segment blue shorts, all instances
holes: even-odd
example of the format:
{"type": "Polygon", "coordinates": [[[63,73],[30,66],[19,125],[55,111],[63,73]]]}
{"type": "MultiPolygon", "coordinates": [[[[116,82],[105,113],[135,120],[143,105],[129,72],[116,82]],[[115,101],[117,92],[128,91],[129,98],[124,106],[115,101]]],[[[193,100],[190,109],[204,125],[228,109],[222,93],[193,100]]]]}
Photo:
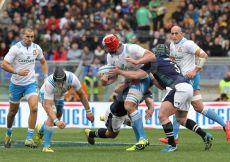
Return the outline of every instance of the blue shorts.
{"type": "Polygon", "coordinates": [[[192,79],[191,81],[194,92],[196,90],[200,90],[200,73],[197,73],[192,79]]]}
{"type": "Polygon", "coordinates": [[[36,82],[26,85],[16,85],[11,82],[10,83],[9,87],[10,97],[10,102],[15,103],[19,103],[21,98],[24,96],[25,96],[27,100],[31,95],[37,95],[38,91],[37,90],[37,86],[36,82]]]}
{"type": "MultiPolygon", "coordinates": [[[[57,112],[63,112],[64,104],[64,100],[54,100],[54,102],[57,112]]],[[[39,95],[40,101],[43,105],[44,99],[44,92],[42,91],[40,91],[39,95]]]]}

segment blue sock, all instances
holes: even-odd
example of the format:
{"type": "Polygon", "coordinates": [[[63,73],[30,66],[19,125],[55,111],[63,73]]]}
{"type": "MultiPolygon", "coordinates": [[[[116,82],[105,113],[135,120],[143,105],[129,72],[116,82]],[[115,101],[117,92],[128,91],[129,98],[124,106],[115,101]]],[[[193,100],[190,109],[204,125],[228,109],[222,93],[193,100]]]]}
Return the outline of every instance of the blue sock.
{"type": "Polygon", "coordinates": [[[135,134],[136,140],[138,142],[140,138],[139,134],[137,130],[133,125],[132,127],[135,134]]]}
{"type": "Polygon", "coordinates": [[[34,130],[35,129],[31,129],[29,127],[27,131],[27,135],[26,139],[29,140],[27,139],[32,139],[33,138],[34,130]]]}
{"type": "Polygon", "coordinates": [[[132,122],[132,126],[136,136],[136,139],[146,139],[146,136],[144,130],[142,119],[141,115],[136,109],[136,111],[130,114],[131,122],[132,122]]]}
{"type": "Polygon", "coordinates": [[[215,113],[216,112],[211,109],[206,109],[205,107],[201,113],[208,118],[211,119],[219,124],[223,127],[227,126],[226,125],[226,124],[222,118],[215,113]]]}
{"type": "Polygon", "coordinates": [[[39,131],[40,134],[44,134],[45,121],[41,126],[40,130],[39,131]]]}
{"type": "Polygon", "coordinates": [[[181,124],[176,121],[176,118],[177,117],[173,116],[173,129],[174,135],[174,139],[177,139],[178,137],[178,136],[180,125],[181,124]]]}
{"type": "Polygon", "coordinates": [[[43,143],[44,147],[49,147],[51,142],[51,138],[53,133],[53,127],[50,127],[45,125],[44,128],[44,142],[43,143]]]}
{"type": "Polygon", "coordinates": [[[12,136],[12,128],[7,128],[6,135],[10,137],[12,136]]]}

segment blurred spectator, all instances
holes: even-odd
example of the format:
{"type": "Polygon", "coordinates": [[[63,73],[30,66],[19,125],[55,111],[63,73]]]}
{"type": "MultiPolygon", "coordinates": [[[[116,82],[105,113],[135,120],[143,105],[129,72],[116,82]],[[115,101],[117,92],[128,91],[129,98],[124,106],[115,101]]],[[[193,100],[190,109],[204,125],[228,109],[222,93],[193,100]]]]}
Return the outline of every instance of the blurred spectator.
{"type": "Polygon", "coordinates": [[[88,46],[84,46],[82,52],[82,57],[83,65],[86,66],[84,65],[89,66],[92,64],[94,58],[94,54],[89,50],[88,46]]]}
{"type": "Polygon", "coordinates": [[[228,98],[230,98],[230,71],[229,71],[225,74],[225,78],[221,80],[220,79],[219,86],[220,94],[224,93],[227,94],[228,98]]]}
{"type": "Polygon", "coordinates": [[[89,68],[87,73],[85,77],[84,78],[84,82],[87,88],[88,94],[91,94],[89,95],[89,99],[90,101],[90,96],[93,95],[93,101],[97,101],[99,100],[98,97],[99,90],[98,89],[98,80],[96,76],[94,76],[91,68],[89,68]]]}
{"type": "Polygon", "coordinates": [[[221,93],[219,98],[218,98],[214,101],[220,101],[225,102],[229,100],[229,96],[228,98],[227,94],[223,93],[221,93]]]}
{"type": "Polygon", "coordinates": [[[158,24],[161,29],[164,25],[163,20],[165,14],[165,10],[166,11],[164,6],[162,6],[161,0],[150,0],[149,5],[148,3],[149,10],[152,14],[153,25],[153,29],[154,31],[158,30],[158,24]]]}
{"type": "Polygon", "coordinates": [[[74,42],[71,44],[71,46],[70,50],[69,50],[67,55],[69,56],[67,56],[68,60],[75,60],[80,61],[82,57],[82,49],[81,51],[78,47],[78,43],[74,42]]]}
{"type": "Polygon", "coordinates": [[[94,56],[95,54],[93,64],[97,64],[95,65],[101,64],[105,64],[106,62],[106,57],[105,52],[99,44],[96,49],[94,51],[94,56]]]}
{"type": "Polygon", "coordinates": [[[0,59],[3,59],[7,52],[8,52],[9,48],[7,46],[5,42],[1,42],[0,45],[0,59]]]}
{"type": "Polygon", "coordinates": [[[142,3],[141,2],[141,7],[137,9],[136,13],[136,17],[138,28],[138,32],[137,30],[138,36],[138,38],[141,43],[142,41],[142,43],[147,41],[148,39],[147,35],[149,35],[150,28],[151,14],[144,4],[142,3]]]}
{"type": "Polygon", "coordinates": [[[64,48],[63,46],[60,46],[57,48],[58,49],[54,51],[54,53],[53,60],[56,61],[66,61],[67,59],[67,52],[64,48]]]}

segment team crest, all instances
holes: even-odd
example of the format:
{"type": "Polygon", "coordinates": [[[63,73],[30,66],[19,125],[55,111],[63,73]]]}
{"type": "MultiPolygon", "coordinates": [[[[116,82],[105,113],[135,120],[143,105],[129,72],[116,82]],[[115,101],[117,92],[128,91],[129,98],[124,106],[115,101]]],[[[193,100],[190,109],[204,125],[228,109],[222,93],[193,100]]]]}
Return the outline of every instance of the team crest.
{"type": "Polygon", "coordinates": [[[33,50],[33,55],[37,55],[37,50],[33,50]]]}
{"type": "Polygon", "coordinates": [[[179,47],[178,50],[178,52],[182,52],[182,47],[179,47]]]}

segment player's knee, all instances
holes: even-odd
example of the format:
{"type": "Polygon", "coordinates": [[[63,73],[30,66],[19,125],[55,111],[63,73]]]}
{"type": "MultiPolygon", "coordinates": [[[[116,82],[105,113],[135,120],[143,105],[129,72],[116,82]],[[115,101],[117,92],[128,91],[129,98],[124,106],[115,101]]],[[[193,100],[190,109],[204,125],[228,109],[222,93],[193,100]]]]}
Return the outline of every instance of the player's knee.
{"type": "Polygon", "coordinates": [[[202,103],[202,101],[196,100],[197,101],[192,101],[192,105],[195,111],[202,113],[201,112],[203,111],[204,107],[202,103]]]}
{"type": "Polygon", "coordinates": [[[168,117],[163,113],[159,113],[158,116],[158,118],[160,121],[161,122],[165,121],[168,117]]]}
{"type": "Polygon", "coordinates": [[[127,111],[127,112],[132,113],[135,109],[135,105],[134,107],[133,103],[129,102],[125,102],[124,105],[124,106],[127,111]]]}
{"type": "Polygon", "coordinates": [[[17,114],[18,110],[9,110],[8,116],[12,117],[11,116],[13,117],[17,114]]]}
{"type": "Polygon", "coordinates": [[[31,106],[30,112],[35,113],[37,113],[38,109],[38,107],[36,106],[31,106]]]}

